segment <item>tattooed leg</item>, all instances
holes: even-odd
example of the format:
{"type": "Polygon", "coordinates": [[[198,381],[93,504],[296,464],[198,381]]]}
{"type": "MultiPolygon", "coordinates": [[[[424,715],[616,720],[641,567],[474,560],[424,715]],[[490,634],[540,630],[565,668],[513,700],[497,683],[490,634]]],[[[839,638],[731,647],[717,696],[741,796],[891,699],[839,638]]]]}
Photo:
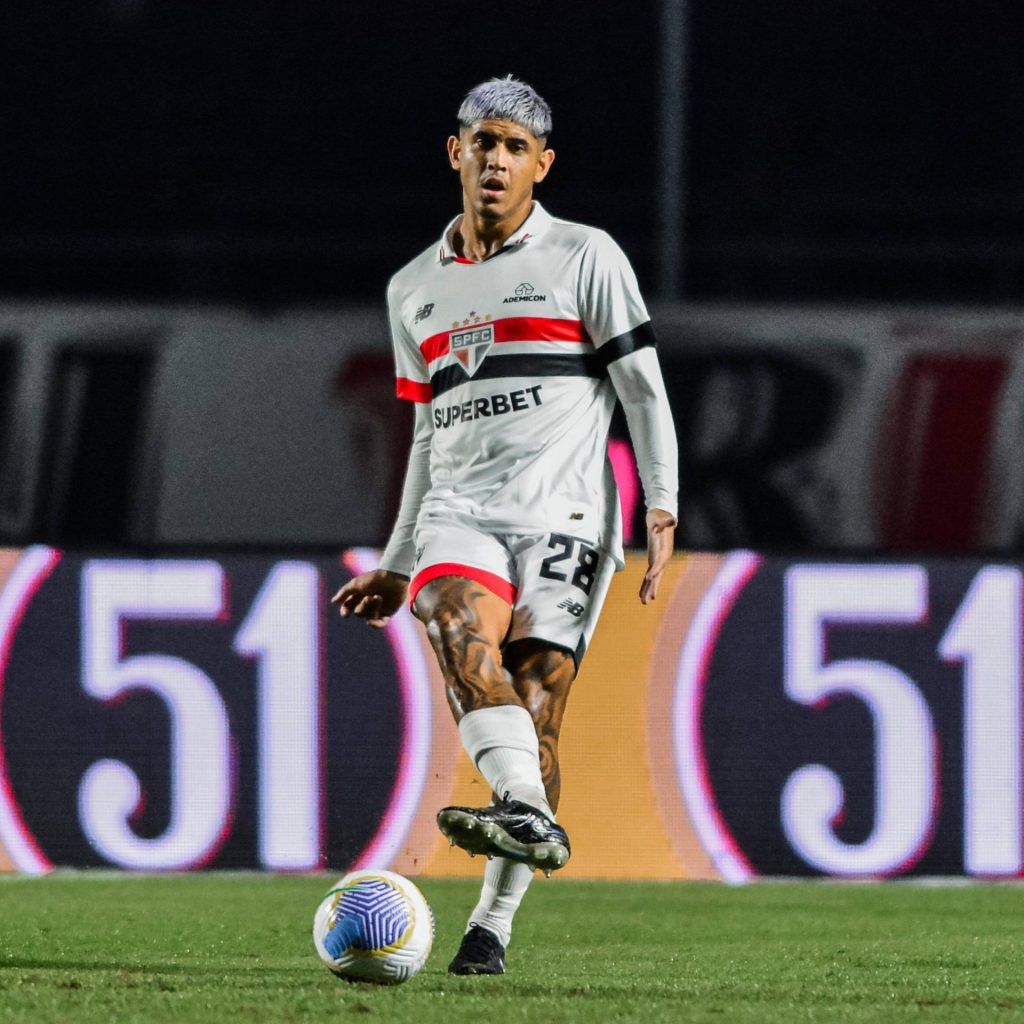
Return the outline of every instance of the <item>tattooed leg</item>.
{"type": "Polygon", "coordinates": [[[538,739],[542,776],[549,803],[553,810],[557,809],[561,787],[558,751],[558,740],[567,699],[576,673],[575,661],[571,654],[562,649],[553,647],[539,640],[525,639],[511,644],[505,651],[504,664],[512,676],[513,686],[533,720],[538,739]]]}
{"type": "Polygon", "coordinates": [[[456,722],[472,711],[504,705],[523,705],[502,664],[500,647],[511,622],[511,608],[507,603],[477,582],[461,576],[443,576],[429,583],[421,589],[415,600],[414,613],[424,624],[445,680],[447,697],[456,722]]]}
{"type": "MultiPolygon", "coordinates": [[[[415,612],[425,624],[444,676],[450,705],[458,725],[463,747],[498,797],[522,803],[547,815],[551,814],[540,766],[537,736],[533,721],[501,663],[500,645],[507,632],[511,617],[511,607],[478,583],[461,577],[442,577],[425,586],[416,597],[415,612]]],[[[446,808],[439,812],[438,824],[451,840],[474,852],[485,852],[476,844],[481,830],[475,827],[474,809],[446,808]]]]}
{"type": "MultiPolygon", "coordinates": [[[[552,812],[557,808],[560,791],[560,777],[558,755],[558,738],[567,697],[575,674],[575,660],[567,653],[536,640],[522,640],[511,644],[504,650],[504,666],[511,674],[514,688],[529,715],[523,725],[536,733],[539,750],[541,784],[552,812]]],[[[503,946],[507,946],[511,937],[514,917],[533,879],[533,866],[497,855],[486,864],[481,895],[466,927],[471,930],[475,924],[493,933],[503,946]]],[[[502,796],[495,785],[495,797],[502,796]]],[[[458,967],[458,956],[451,967],[458,967]]]]}

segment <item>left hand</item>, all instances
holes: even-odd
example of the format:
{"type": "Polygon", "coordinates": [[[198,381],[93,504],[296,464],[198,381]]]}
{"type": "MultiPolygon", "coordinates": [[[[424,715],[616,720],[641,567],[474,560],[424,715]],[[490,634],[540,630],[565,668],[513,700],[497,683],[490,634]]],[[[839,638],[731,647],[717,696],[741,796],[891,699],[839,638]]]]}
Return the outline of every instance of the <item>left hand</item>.
{"type": "Polygon", "coordinates": [[[401,607],[407,595],[409,582],[408,577],[387,570],[379,569],[356,576],[343,586],[331,599],[332,603],[338,605],[341,617],[357,616],[375,628],[384,628],[389,620],[401,607]]]}
{"type": "Polygon", "coordinates": [[[648,565],[639,593],[641,603],[645,605],[656,598],[659,580],[671,557],[674,544],[674,531],[677,524],[677,518],[661,508],[653,508],[646,513],[648,565]]]}

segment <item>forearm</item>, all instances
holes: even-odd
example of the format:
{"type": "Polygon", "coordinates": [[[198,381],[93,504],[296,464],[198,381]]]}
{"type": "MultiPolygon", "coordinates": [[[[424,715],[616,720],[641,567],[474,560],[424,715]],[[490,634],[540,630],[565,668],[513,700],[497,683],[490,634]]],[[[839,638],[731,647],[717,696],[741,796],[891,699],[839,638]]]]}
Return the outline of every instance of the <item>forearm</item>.
{"type": "Polygon", "coordinates": [[[609,364],[608,372],[625,414],[648,509],[660,508],[676,516],[678,511],[678,450],[674,424],[656,351],[652,346],[631,353],[609,364]]]}
{"type": "Polygon", "coordinates": [[[407,577],[411,576],[415,555],[413,537],[417,518],[422,501],[430,486],[430,474],[429,469],[432,428],[429,403],[417,403],[414,436],[410,450],[400,505],[394,526],[380,563],[381,568],[407,577]]]}

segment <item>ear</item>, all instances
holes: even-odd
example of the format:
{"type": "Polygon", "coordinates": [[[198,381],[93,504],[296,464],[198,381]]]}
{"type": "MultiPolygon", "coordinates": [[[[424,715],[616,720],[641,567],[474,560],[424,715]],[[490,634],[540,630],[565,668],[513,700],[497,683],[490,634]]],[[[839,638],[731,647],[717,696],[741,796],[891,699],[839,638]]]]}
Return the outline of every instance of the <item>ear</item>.
{"type": "Polygon", "coordinates": [[[551,149],[545,149],[539,154],[534,175],[534,182],[539,183],[546,177],[555,158],[555,151],[551,149]]]}
{"type": "Polygon", "coordinates": [[[447,151],[451,167],[456,171],[460,170],[461,150],[461,141],[459,137],[455,136],[450,136],[447,141],[447,151]]]}

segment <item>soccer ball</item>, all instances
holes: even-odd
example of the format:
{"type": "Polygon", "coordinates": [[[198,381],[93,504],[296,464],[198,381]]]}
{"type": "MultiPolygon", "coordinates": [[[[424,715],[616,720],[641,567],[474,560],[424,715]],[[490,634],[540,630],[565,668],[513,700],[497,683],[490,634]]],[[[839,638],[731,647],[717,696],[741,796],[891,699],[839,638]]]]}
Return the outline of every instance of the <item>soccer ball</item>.
{"type": "Polygon", "coordinates": [[[321,901],[314,918],[313,939],[319,957],[334,974],[344,979],[394,985],[409,980],[422,968],[431,950],[434,934],[433,914],[421,891],[404,876],[385,870],[352,871],[340,879],[321,901]]]}

